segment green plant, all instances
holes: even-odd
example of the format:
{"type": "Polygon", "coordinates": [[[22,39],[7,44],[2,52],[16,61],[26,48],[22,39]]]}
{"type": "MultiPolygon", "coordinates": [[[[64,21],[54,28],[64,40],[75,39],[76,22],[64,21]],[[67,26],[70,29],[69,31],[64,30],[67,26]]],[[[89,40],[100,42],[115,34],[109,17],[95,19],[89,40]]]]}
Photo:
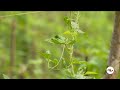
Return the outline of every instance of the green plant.
{"type": "Polygon", "coordinates": [[[62,72],[64,73],[62,74],[64,74],[66,78],[75,78],[80,79],[95,78],[94,76],[98,73],[90,71],[87,70],[88,66],[89,63],[85,61],[81,61],[76,59],[76,58],[73,57],[74,46],[79,38],[79,35],[84,33],[81,29],[80,31],[79,24],[79,12],[77,12],[75,13],[75,17],[74,19],[70,17],[65,17],[64,20],[67,26],[68,26],[66,31],[62,34],[64,35],[56,35],[53,37],[49,39],[47,39],[47,41],[53,44],[56,44],[62,46],[62,51],[59,59],[53,59],[51,58],[52,56],[49,50],[44,53],[42,53],[42,56],[44,56],[44,59],[45,57],[48,63],[48,66],[50,70],[58,70],[62,72]],[[65,54],[65,50],[68,54],[67,58],[64,58],[65,54]]]}

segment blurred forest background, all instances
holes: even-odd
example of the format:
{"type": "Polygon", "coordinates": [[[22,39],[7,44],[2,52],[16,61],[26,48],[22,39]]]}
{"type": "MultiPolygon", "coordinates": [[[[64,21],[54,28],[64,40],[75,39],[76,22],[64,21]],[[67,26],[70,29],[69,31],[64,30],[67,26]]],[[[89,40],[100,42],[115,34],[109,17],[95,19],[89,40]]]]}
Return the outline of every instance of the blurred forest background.
{"type": "MultiPolygon", "coordinates": [[[[67,11],[61,12],[63,11],[41,11],[37,12],[33,11],[32,13],[25,11],[27,12],[13,11],[15,12],[9,11],[1,11],[0,14],[0,78],[3,78],[2,74],[4,74],[11,78],[23,79],[23,78],[27,79],[31,78],[34,79],[36,78],[41,79],[54,78],[52,79],[60,78],[58,79],[65,78],[66,78],[64,72],[55,71],[53,70],[49,70],[48,67],[47,62],[44,57],[42,57],[40,53],[47,51],[45,50],[50,50],[52,54],[52,57],[59,57],[61,53],[62,50],[60,46],[52,44],[50,44],[45,40],[50,38],[55,35],[64,33],[66,30],[66,26],[64,22],[64,18],[65,16],[69,16],[71,12],[67,11]],[[21,14],[23,13],[29,13],[27,14],[21,14]]],[[[114,12],[100,11],[88,11],[79,11],[80,15],[79,20],[79,25],[81,30],[85,32],[85,33],[81,35],[74,47],[74,51],[73,56],[79,60],[86,60],[89,64],[89,69],[98,73],[96,78],[101,78],[105,75],[105,71],[107,66],[107,62],[109,53],[111,38],[114,22],[114,12]]]]}

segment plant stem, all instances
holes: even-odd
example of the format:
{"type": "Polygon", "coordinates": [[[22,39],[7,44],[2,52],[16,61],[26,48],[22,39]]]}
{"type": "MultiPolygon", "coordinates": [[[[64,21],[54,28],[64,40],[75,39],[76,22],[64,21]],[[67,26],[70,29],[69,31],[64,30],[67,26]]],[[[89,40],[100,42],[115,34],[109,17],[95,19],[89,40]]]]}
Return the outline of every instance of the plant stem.
{"type": "Polygon", "coordinates": [[[78,10],[76,17],[76,21],[78,24],[79,20],[79,12],[78,10]]]}
{"type": "Polygon", "coordinates": [[[74,69],[72,56],[73,54],[73,44],[71,47],[70,58],[72,71],[72,72],[74,76],[74,69]]]}
{"type": "Polygon", "coordinates": [[[63,48],[62,53],[60,57],[59,62],[53,67],[51,68],[53,69],[58,66],[61,61],[62,60],[65,49],[66,44],[65,46],[64,44],[63,48]]]}
{"type": "Polygon", "coordinates": [[[65,46],[64,44],[61,56],[59,61],[61,61],[62,60],[65,48],[66,44],[65,46]]]}

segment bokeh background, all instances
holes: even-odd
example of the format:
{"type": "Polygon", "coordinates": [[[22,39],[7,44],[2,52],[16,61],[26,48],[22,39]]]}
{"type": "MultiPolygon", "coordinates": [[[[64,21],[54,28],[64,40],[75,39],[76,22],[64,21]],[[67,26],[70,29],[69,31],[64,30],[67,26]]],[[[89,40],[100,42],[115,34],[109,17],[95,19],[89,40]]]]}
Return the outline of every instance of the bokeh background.
{"type": "MultiPolygon", "coordinates": [[[[37,12],[37,11],[30,12],[14,11],[15,12],[10,11],[6,11],[2,12],[1,10],[0,15],[0,78],[3,78],[1,74],[4,74],[12,78],[23,79],[23,78],[27,79],[31,78],[33,79],[37,78],[40,79],[45,78],[43,79],[54,78],[52,79],[61,78],[65,78],[63,73],[58,72],[49,70],[48,67],[46,60],[42,57],[40,53],[46,51],[46,50],[50,50],[54,58],[60,56],[61,52],[62,49],[58,46],[56,45],[50,44],[45,40],[57,34],[61,34],[65,32],[66,30],[66,25],[64,22],[64,18],[65,16],[69,16],[71,12],[67,11],[61,12],[63,11],[41,11],[37,12]],[[23,13],[29,13],[27,14],[21,14],[23,13]]],[[[97,78],[101,78],[104,76],[108,58],[113,27],[114,23],[114,12],[100,11],[79,11],[80,15],[79,20],[79,25],[81,30],[85,32],[85,33],[78,38],[78,42],[75,44],[73,56],[78,59],[81,60],[88,60],[86,61],[90,63],[89,69],[93,71],[98,72],[98,74],[97,78]]]]}

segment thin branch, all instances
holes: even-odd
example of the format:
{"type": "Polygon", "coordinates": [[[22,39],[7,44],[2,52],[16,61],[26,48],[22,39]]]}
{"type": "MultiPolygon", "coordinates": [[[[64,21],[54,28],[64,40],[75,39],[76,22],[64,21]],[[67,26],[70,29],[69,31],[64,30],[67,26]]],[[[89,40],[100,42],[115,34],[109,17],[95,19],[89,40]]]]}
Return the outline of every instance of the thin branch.
{"type": "Polygon", "coordinates": [[[34,11],[32,12],[20,13],[7,15],[1,16],[0,17],[1,18],[3,18],[15,16],[19,16],[28,14],[39,13],[41,11],[34,11]]]}
{"type": "Polygon", "coordinates": [[[59,62],[53,67],[51,68],[53,69],[58,66],[61,61],[62,60],[65,49],[65,45],[64,44],[61,56],[59,62]]]}

